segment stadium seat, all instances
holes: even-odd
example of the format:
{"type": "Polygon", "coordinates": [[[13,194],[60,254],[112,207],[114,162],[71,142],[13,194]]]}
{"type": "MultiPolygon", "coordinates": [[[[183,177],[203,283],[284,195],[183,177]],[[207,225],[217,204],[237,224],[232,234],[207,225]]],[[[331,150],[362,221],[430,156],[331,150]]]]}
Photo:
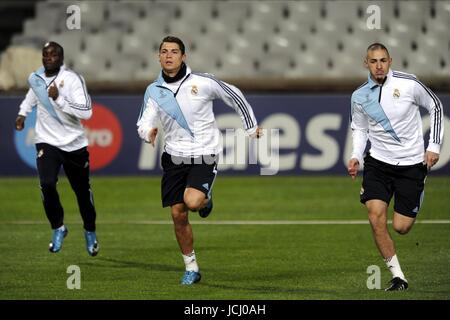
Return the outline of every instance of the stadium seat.
{"type": "Polygon", "coordinates": [[[289,20],[295,21],[301,25],[305,24],[314,23],[322,19],[322,16],[321,16],[323,5],[321,1],[287,1],[286,4],[287,15],[289,20]]]}
{"type": "Polygon", "coordinates": [[[298,50],[298,47],[294,47],[294,42],[292,42],[287,38],[282,35],[276,35],[278,36],[273,36],[267,39],[268,40],[264,43],[267,45],[267,53],[274,55],[280,55],[280,58],[284,57],[286,54],[290,54],[294,50],[298,50]]]}
{"type": "Polygon", "coordinates": [[[444,39],[437,37],[433,35],[424,34],[420,34],[415,40],[414,42],[417,47],[418,51],[423,53],[432,55],[436,53],[440,56],[450,56],[450,37],[446,42],[444,39]]]}
{"type": "Polygon", "coordinates": [[[336,27],[342,30],[346,30],[348,26],[356,21],[362,20],[363,14],[363,8],[362,3],[358,1],[346,0],[341,1],[330,1],[324,2],[323,9],[326,17],[325,21],[332,21],[336,27]]]}
{"type": "Polygon", "coordinates": [[[46,38],[53,30],[50,29],[45,22],[45,21],[37,19],[29,19],[24,22],[24,29],[22,34],[25,36],[31,37],[35,37],[46,38]]]}
{"type": "Polygon", "coordinates": [[[438,55],[436,54],[431,55],[425,54],[421,52],[403,52],[402,55],[403,68],[406,72],[414,74],[417,76],[426,77],[432,76],[434,74],[438,71],[439,67],[440,60],[438,55]]]}
{"type": "Polygon", "coordinates": [[[249,20],[271,25],[275,25],[279,21],[285,19],[285,12],[286,6],[284,2],[262,1],[251,1],[249,9],[250,14],[249,16],[249,20]]]}
{"type": "Polygon", "coordinates": [[[195,40],[187,52],[188,58],[189,60],[194,55],[202,59],[218,58],[225,54],[229,51],[229,47],[228,38],[225,34],[208,34],[195,40]]]}
{"type": "Polygon", "coordinates": [[[32,48],[41,49],[44,44],[46,43],[47,39],[47,37],[37,36],[29,36],[21,34],[14,34],[11,41],[11,46],[20,46],[32,48]]]}
{"type": "Polygon", "coordinates": [[[261,57],[257,62],[257,70],[259,75],[263,76],[279,78],[283,77],[287,71],[292,65],[292,61],[291,57],[290,52],[286,52],[283,54],[275,54],[270,52],[261,56],[261,57]]]}
{"type": "Polygon", "coordinates": [[[82,44],[82,34],[79,32],[74,32],[69,31],[62,33],[49,35],[48,40],[56,42],[60,44],[64,48],[65,58],[71,58],[75,59],[81,50],[82,44]]]}
{"type": "Polygon", "coordinates": [[[162,39],[164,37],[168,34],[169,29],[165,23],[160,23],[159,21],[146,17],[145,19],[141,19],[133,22],[132,27],[132,33],[138,38],[142,39],[142,41],[150,41],[155,42],[155,41],[159,43],[162,39]]]}
{"type": "Polygon", "coordinates": [[[292,20],[293,19],[288,19],[279,21],[275,28],[276,34],[287,38],[292,43],[294,47],[299,47],[300,41],[305,35],[306,33],[310,33],[310,30],[313,25],[313,23],[305,25],[292,20]]]}
{"type": "Polygon", "coordinates": [[[102,56],[106,57],[117,56],[119,40],[120,35],[115,32],[107,31],[93,34],[88,34],[83,37],[84,51],[88,54],[95,56],[102,56]]]}
{"type": "Polygon", "coordinates": [[[327,65],[323,75],[327,78],[337,78],[335,79],[343,78],[350,73],[355,77],[360,78],[362,81],[367,78],[368,74],[367,70],[364,66],[363,59],[363,55],[364,49],[361,53],[361,57],[356,58],[344,52],[340,53],[336,53],[330,54],[325,58],[327,65]]]}
{"type": "Polygon", "coordinates": [[[249,41],[261,43],[267,41],[275,33],[275,29],[276,25],[273,21],[267,23],[260,21],[255,21],[250,19],[245,21],[240,25],[241,29],[241,33],[242,37],[247,38],[249,41]]]}
{"type": "Polygon", "coordinates": [[[218,60],[218,55],[209,55],[202,53],[199,52],[191,54],[190,55],[188,51],[187,62],[187,63],[191,68],[193,72],[208,73],[212,73],[217,70],[218,66],[220,62],[218,60]]]}
{"type": "Polygon", "coordinates": [[[398,21],[407,22],[410,26],[423,24],[426,19],[430,17],[431,10],[430,1],[398,1],[398,11],[399,15],[397,19],[398,21]]]}
{"type": "Polygon", "coordinates": [[[205,34],[195,40],[198,42],[203,41],[204,36],[207,36],[213,39],[209,39],[214,41],[212,43],[216,43],[225,37],[229,36],[228,35],[237,33],[238,25],[232,26],[227,25],[223,20],[213,18],[212,20],[205,21],[201,21],[200,31],[205,34]],[[214,37],[220,38],[216,41],[213,40],[214,37]]]}
{"type": "Polygon", "coordinates": [[[106,60],[103,56],[95,56],[86,52],[77,55],[76,59],[72,60],[66,60],[67,64],[75,71],[79,73],[88,81],[93,81],[97,80],[98,75],[104,68],[106,60]]]}
{"type": "Polygon", "coordinates": [[[248,18],[250,14],[250,6],[249,2],[245,1],[215,1],[213,11],[215,15],[215,19],[218,19],[225,22],[224,23],[229,26],[232,27],[237,25],[248,18]]]}
{"type": "Polygon", "coordinates": [[[36,8],[35,19],[43,22],[46,24],[47,28],[50,32],[56,31],[60,31],[62,26],[65,25],[67,5],[61,2],[49,2],[41,1],[36,3],[36,8]]]}
{"type": "Polygon", "coordinates": [[[435,9],[435,19],[443,21],[445,21],[448,26],[450,26],[450,2],[448,1],[435,1],[433,2],[435,9]]]}
{"type": "Polygon", "coordinates": [[[123,36],[120,41],[121,53],[125,55],[138,57],[142,58],[154,54],[156,55],[157,50],[155,51],[159,44],[159,41],[156,39],[148,38],[144,38],[134,33],[130,33],[123,36]]]}
{"type": "Polygon", "coordinates": [[[208,21],[212,16],[213,11],[214,1],[200,1],[197,0],[193,1],[187,1],[177,2],[175,8],[174,15],[175,13],[175,19],[184,21],[187,25],[192,26],[193,24],[198,25],[202,21],[208,21]]]}
{"type": "Polygon", "coordinates": [[[229,52],[249,59],[259,58],[263,53],[263,47],[266,39],[265,37],[251,38],[247,37],[243,35],[231,35],[228,39],[228,44],[229,52]]]}
{"type": "Polygon", "coordinates": [[[179,20],[174,20],[167,24],[168,34],[178,37],[183,40],[183,41],[187,47],[190,47],[192,43],[202,37],[201,30],[202,30],[202,26],[200,22],[190,24],[188,29],[186,26],[186,23],[181,19],[177,19],[179,20]]]}
{"type": "Polygon", "coordinates": [[[435,74],[437,76],[443,77],[448,79],[449,77],[450,79],[450,58],[447,54],[447,56],[442,56],[439,62],[439,67],[435,74]]]}
{"type": "Polygon", "coordinates": [[[241,78],[245,78],[250,79],[256,76],[257,74],[255,67],[255,59],[252,59],[247,56],[243,55],[239,55],[234,53],[230,53],[221,58],[220,63],[219,61],[220,66],[214,73],[218,77],[224,79],[241,78]]]}
{"type": "Polygon", "coordinates": [[[146,58],[139,61],[139,63],[137,67],[134,71],[133,79],[136,80],[145,81],[149,84],[155,80],[159,74],[160,70],[161,70],[160,65],[158,61],[156,51],[154,55],[150,55],[146,58]]]}
{"type": "Polygon", "coordinates": [[[112,1],[106,3],[105,10],[105,14],[106,16],[104,24],[104,28],[109,29],[112,27],[121,31],[125,32],[131,29],[133,22],[140,19],[140,11],[139,7],[134,4],[137,2],[118,2],[112,1]]]}
{"type": "Polygon", "coordinates": [[[128,57],[124,56],[119,59],[107,59],[103,65],[101,71],[100,69],[97,76],[97,80],[101,81],[118,82],[127,82],[133,79],[135,73],[137,69],[141,65],[138,65],[137,60],[132,56],[128,57]]]}
{"type": "Polygon", "coordinates": [[[287,69],[284,75],[287,78],[320,78],[327,69],[327,64],[326,60],[323,56],[319,56],[314,52],[306,52],[302,53],[298,53],[292,57],[291,68],[287,69]]]}

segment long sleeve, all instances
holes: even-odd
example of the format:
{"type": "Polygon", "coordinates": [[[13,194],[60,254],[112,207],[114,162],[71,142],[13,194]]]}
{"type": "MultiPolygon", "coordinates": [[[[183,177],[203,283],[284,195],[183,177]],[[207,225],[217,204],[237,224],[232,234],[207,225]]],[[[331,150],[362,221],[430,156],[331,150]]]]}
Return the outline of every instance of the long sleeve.
{"type": "Polygon", "coordinates": [[[26,117],[32,110],[32,108],[36,106],[38,102],[36,97],[32,89],[29,89],[26,95],[24,100],[22,102],[19,109],[19,113],[18,114],[26,117]]]}
{"type": "Polygon", "coordinates": [[[87,120],[92,116],[92,111],[91,100],[86,88],[84,80],[80,75],[73,75],[69,82],[64,84],[70,86],[70,96],[64,96],[60,93],[58,98],[54,101],[50,99],[60,110],[77,118],[87,120]]]}
{"type": "Polygon", "coordinates": [[[418,105],[427,109],[429,113],[430,117],[430,137],[427,149],[428,150],[439,154],[442,143],[444,133],[443,112],[443,107],[441,102],[437,96],[428,88],[419,81],[415,82],[415,89],[414,93],[416,101],[418,105]]]}
{"type": "Polygon", "coordinates": [[[139,137],[144,141],[149,142],[148,138],[150,130],[157,127],[158,113],[156,104],[146,93],[143,104],[142,108],[141,113],[137,122],[137,129],[139,137]]]}
{"type": "Polygon", "coordinates": [[[351,114],[351,125],[353,141],[353,146],[351,158],[356,158],[361,164],[363,159],[363,154],[365,150],[367,144],[368,136],[368,129],[369,125],[368,120],[363,111],[360,105],[352,101],[351,114]]]}
{"type": "Polygon", "coordinates": [[[257,121],[254,115],[252,108],[245,98],[241,91],[236,87],[232,85],[222,81],[210,76],[211,82],[211,88],[215,97],[221,99],[226,104],[234,109],[238,113],[241,118],[244,128],[249,135],[255,134],[257,127],[257,121]]]}

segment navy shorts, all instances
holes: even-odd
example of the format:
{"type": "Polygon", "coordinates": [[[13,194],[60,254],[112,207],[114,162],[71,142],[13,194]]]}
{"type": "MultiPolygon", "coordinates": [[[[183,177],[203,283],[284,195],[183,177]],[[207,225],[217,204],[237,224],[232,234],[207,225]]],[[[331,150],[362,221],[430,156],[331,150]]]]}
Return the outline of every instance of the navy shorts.
{"type": "Polygon", "coordinates": [[[172,156],[164,151],[161,158],[161,164],[163,168],[163,175],[161,183],[161,188],[162,206],[165,207],[184,202],[184,192],[187,187],[195,188],[205,193],[206,198],[210,197],[214,181],[217,174],[217,155],[202,156],[195,158],[185,158],[172,156]]]}
{"type": "Polygon", "coordinates": [[[375,159],[368,154],[364,160],[364,170],[362,187],[360,196],[360,200],[363,204],[369,200],[378,199],[384,201],[389,205],[391,199],[394,197],[394,210],[398,213],[410,217],[415,218],[419,211],[423,200],[425,182],[428,171],[427,166],[422,163],[405,166],[401,166],[391,165],[375,159]]]}

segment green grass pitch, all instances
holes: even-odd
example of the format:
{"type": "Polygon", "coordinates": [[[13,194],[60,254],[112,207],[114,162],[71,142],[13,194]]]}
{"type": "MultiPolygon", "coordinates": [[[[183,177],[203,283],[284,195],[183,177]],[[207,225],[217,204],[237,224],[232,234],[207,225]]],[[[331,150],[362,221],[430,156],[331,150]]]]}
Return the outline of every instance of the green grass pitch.
{"type": "MultiPolygon", "coordinates": [[[[81,221],[75,198],[66,179],[61,177],[58,188],[65,211],[65,222],[70,231],[59,254],[50,254],[47,249],[51,234],[41,203],[37,178],[0,178],[0,299],[149,299],[175,300],[194,299],[242,300],[359,299],[450,299],[450,224],[417,223],[408,235],[400,236],[392,232],[400,262],[410,284],[410,289],[405,292],[386,293],[382,290],[369,290],[366,285],[369,265],[380,266],[382,289],[391,278],[374,244],[368,224],[347,224],[353,220],[367,221],[365,208],[359,202],[360,177],[354,182],[348,177],[231,177],[219,176],[214,187],[214,211],[206,220],[199,218],[197,213],[190,213],[195,239],[195,249],[203,277],[202,282],[190,287],[180,286],[179,281],[185,269],[175,238],[168,208],[161,208],[159,177],[93,177],[92,183],[97,212],[97,232],[101,247],[98,257],[91,257],[86,253],[81,221]],[[66,269],[71,265],[78,265],[81,271],[81,289],[68,290],[66,283],[69,276],[66,269]],[[293,222],[306,220],[313,222],[339,221],[343,224],[297,224],[293,222]],[[232,224],[237,221],[262,222],[267,224],[232,224]]],[[[418,221],[450,219],[449,197],[450,193],[450,177],[431,177],[427,181],[425,200],[418,221]]]]}

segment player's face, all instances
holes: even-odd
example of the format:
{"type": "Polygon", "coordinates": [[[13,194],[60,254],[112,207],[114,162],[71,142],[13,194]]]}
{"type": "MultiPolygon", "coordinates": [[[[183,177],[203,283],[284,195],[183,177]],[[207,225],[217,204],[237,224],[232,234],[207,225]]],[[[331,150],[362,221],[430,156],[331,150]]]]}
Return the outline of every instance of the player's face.
{"type": "Polygon", "coordinates": [[[58,70],[62,64],[62,58],[55,47],[50,45],[51,46],[44,47],[43,51],[42,52],[42,59],[43,65],[46,71],[50,73],[58,70]]]}
{"type": "Polygon", "coordinates": [[[182,53],[180,48],[178,44],[173,42],[163,42],[163,43],[159,52],[159,60],[162,68],[164,72],[170,76],[175,76],[180,69],[183,61],[184,62],[186,55],[182,53]]]}
{"type": "Polygon", "coordinates": [[[365,64],[369,71],[373,80],[377,81],[378,83],[382,83],[388,72],[392,62],[392,58],[388,54],[386,50],[382,49],[378,49],[376,50],[369,50],[366,57],[365,64]]]}

